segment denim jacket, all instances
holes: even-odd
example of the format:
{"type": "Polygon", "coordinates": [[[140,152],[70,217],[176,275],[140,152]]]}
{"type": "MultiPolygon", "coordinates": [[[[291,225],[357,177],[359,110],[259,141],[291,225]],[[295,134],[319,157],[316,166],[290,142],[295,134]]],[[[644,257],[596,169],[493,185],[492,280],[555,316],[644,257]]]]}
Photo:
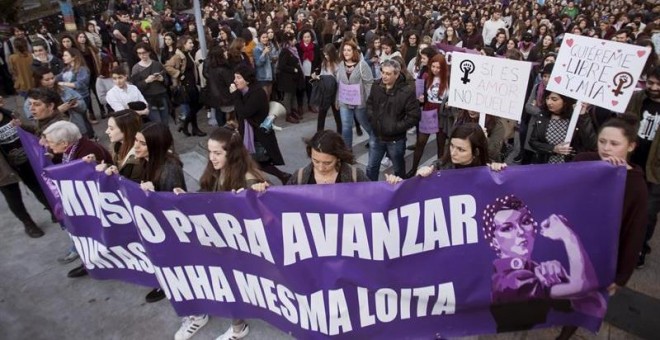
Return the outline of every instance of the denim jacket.
{"type": "Polygon", "coordinates": [[[263,52],[265,48],[263,44],[257,42],[257,46],[254,48],[253,53],[257,81],[273,81],[273,69],[271,63],[271,56],[268,54],[264,55],[263,52]]]}

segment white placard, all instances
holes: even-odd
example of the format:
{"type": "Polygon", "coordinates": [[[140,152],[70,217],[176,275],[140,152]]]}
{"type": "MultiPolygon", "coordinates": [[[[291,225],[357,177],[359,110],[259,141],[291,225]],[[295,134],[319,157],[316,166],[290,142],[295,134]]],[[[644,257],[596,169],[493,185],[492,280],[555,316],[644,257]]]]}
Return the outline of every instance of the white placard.
{"type": "Polygon", "coordinates": [[[451,106],[519,121],[523,111],[527,86],[532,63],[458,52],[453,52],[448,104],[451,106]]]}
{"type": "Polygon", "coordinates": [[[635,88],[646,61],[650,53],[651,48],[570,34],[565,34],[547,88],[548,90],[594,105],[620,113],[624,112],[635,88]]]}

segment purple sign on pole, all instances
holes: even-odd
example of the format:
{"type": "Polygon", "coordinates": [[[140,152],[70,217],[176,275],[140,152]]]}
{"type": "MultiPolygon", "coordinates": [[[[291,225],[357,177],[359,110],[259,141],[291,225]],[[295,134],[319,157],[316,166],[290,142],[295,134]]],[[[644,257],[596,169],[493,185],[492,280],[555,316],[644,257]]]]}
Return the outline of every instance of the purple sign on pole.
{"type": "Polygon", "coordinates": [[[113,273],[105,277],[146,284],[149,271],[154,273],[179,316],[204,313],[237,318],[260,318],[301,339],[316,339],[331,336],[343,339],[416,337],[423,338],[449,337],[570,324],[597,331],[606,308],[606,288],[613,280],[626,169],[598,162],[508,168],[497,174],[484,167],[447,171],[425,178],[415,178],[393,187],[386,183],[352,183],[323,186],[274,187],[261,194],[249,190],[241,193],[145,193],[134,183],[119,177],[96,173],[90,164],[76,162],[45,169],[61,192],[67,223],[74,238],[87,239],[76,244],[93,278],[97,272],[113,273]],[[114,262],[100,247],[113,249],[114,262]],[[593,225],[599,225],[599,233],[593,233],[593,225]]]}

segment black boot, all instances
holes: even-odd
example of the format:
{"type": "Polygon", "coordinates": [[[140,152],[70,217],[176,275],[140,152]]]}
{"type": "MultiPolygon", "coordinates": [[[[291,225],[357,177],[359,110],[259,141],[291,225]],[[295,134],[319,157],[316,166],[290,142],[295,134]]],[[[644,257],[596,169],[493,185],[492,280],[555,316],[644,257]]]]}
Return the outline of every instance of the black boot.
{"type": "Polygon", "coordinates": [[[23,221],[25,231],[28,236],[32,238],[38,238],[43,236],[44,234],[43,230],[36,225],[34,221],[31,218],[28,220],[23,221]]]}
{"type": "Polygon", "coordinates": [[[163,290],[159,288],[155,288],[146,295],[145,300],[148,303],[153,303],[161,300],[165,298],[166,296],[163,290]]]}
{"type": "Polygon", "coordinates": [[[203,137],[207,135],[206,133],[199,129],[197,119],[197,113],[193,114],[191,114],[191,118],[190,120],[192,127],[192,135],[203,137]]]}
{"type": "Polygon", "coordinates": [[[67,277],[72,278],[82,277],[83,276],[88,275],[88,273],[85,268],[83,263],[80,266],[73,269],[67,273],[67,277]]]}

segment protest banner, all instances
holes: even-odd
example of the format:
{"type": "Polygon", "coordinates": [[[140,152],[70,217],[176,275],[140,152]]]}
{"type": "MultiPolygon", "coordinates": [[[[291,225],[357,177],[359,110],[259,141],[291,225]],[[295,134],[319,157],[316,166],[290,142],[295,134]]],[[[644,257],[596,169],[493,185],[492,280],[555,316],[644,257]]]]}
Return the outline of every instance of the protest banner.
{"type": "Polygon", "coordinates": [[[62,221],[64,214],[58,192],[53,186],[52,182],[42,176],[44,167],[53,165],[53,164],[50,158],[46,157],[46,148],[40,145],[38,137],[26,131],[21,128],[17,128],[18,134],[36,177],[39,179],[39,183],[46,198],[50,206],[54,216],[58,221],[62,221]]]}
{"type": "MultiPolygon", "coordinates": [[[[109,176],[94,170],[94,165],[79,161],[44,168],[44,177],[52,182],[62,200],[64,222],[92,278],[116,279],[154,287],[159,283],[178,315],[207,314],[238,318],[260,318],[301,339],[342,338],[452,337],[571,324],[597,331],[606,310],[606,289],[614,279],[626,169],[599,162],[514,167],[495,174],[485,167],[445,171],[436,176],[408,180],[394,187],[387,183],[349,183],[321,186],[271,187],[266,193],[245,192],[195,193],[144,192],[136,183],[116,175],[109,176]],[[552,266],[561,283],[553,283],[545,270],[552,266]]],[[[22,143],[36,143],[27,137],[22,143]]]]}
{"type": "Polygon", "coordinates": [[[508,119],[519,121],[521,117],[524,105],[527,86],[531,69],[531,63],[506,59],[502,59],[458,52],[453,52],[448,102],[449,106],[485,113],[508,119]]]}
{"type": "Polygon", "coordinates": [[[571,34],[565,34],[548,84],[547,90],[567,96],[583,102],[605,108],[620,113],[624,112],[635,88],[646,61],[651,52],[650,48],[571,34]]]}
{"type": "MultiPolygon", "coordinates": [[[[66,198],[67,218],[72,234],[95,228],[106,237],[127,229],[102,226],[102,220],[131,215],[144,249],[135,249],[114,261],[92,247],[77,246],[92,276],[118,263],[135,268],[115,275],[117,279],[126,280],[140,268],[148,270],[145,253],[159,282],[179,315],[208,314],[238,318],[260,318],[301,339],[404,337],[450,337],[571,324],[597,331],[606,309],[606,288],[614,278],[625,170],[602,163],[516,167],[495,175],[485,167],[443,172],[441,176],[406,181],[394,191],[388,183],[367,183],[269,188],[267,193],[195,193],[183,194],[143,192],[137,184],[94,172],[92,165],[79,161],[46,169],[66,198]],[[534,270],[555,261],[561,264],[562,282],[582,287],[579,293],[566,297],[547,295],[551,290],[534,270]],[[507,238],[512,231],[497,228],[494,221],[510,214],[498,215],[515,195],[522,201],[514,224],[524,232],[517,238],[507,238]],[[525,284],[507,279],[522,275],[530,278],[525,284]],[[593,233],[592,225],[599,225],[599,233],[593,233]],[[574,188],[570,196],[564,192],[567,187],[574,188]],[[342,197],[337,201],[329,201],[327,197],[342,197]],[[538,227],[548,222],[547,230],[538,227]],[[582,251],[568,252],[578,246],[582,251]],[[98,183],[98,192],[90,190],[98,183]]],[[[105,241],[88,234],[97,244],[105,241]]]]}

